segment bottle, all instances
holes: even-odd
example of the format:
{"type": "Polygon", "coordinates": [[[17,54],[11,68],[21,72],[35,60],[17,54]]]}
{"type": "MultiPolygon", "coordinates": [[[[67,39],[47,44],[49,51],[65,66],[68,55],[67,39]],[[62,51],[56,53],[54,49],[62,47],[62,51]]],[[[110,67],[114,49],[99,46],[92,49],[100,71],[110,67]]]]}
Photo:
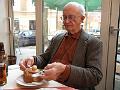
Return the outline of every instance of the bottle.
{"type": "Polygon", "coordinates": [[[5,54],[4,45],[1,41],[0,44],[0,86],[2,86],[6,84],[7,82],[7,66],[6,61],[7,59],[5,54]]]}
{"type": "Polygon", "coordinates": [[[6,84],[7,83],[7,79],[6,68],[6,64],[5,63],[1,63],[0,61],[0,86],[2,86],[6,84]]]}

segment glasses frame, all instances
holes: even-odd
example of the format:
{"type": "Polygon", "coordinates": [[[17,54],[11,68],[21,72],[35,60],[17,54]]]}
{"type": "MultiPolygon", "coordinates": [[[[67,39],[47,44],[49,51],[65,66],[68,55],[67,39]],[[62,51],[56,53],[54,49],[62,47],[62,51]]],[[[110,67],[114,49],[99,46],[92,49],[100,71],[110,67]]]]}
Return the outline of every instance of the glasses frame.
{"type": "Polygon", "coordinates": [[[71,21],[75,21],[77,17],[81,17],[80,16],[70,15],[62,15],[64,16],[60,17],[62,21],[66,21],[67,20],[71,21]]]}

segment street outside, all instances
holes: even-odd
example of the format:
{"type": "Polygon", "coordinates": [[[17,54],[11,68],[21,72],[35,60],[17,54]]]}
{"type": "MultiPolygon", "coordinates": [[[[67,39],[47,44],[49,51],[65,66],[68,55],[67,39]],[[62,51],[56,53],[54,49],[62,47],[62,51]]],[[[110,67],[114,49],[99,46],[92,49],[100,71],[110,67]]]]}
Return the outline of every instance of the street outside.
{"type": "Polygon", "coordinates": [[[25,47],[22,47],[16,48],[15,53],[16,53],[17,59],[16,64],[19,64],[20,60],[27,57],[31,56],[35,56],[36,54],[36,46],[29,46],[25,47]]]}

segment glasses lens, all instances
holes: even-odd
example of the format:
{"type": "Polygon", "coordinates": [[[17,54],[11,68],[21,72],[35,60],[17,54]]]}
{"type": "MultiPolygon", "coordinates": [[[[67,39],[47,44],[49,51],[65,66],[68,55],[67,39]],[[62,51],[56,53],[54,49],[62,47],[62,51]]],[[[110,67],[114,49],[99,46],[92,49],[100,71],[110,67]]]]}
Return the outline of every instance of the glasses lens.
{"type": "Polygon", "coordinates": [[[68,20],[72,21],[75,20],[76,17],[73,15],[69,15],[67,16],[62,16],[61,19],[62,20],[64,21],[68,19],[68,20]]]}
{"type": "Polygon", "coordinates": [[[73,15],[69,15],[68,18],[70,20],[75,20],[75,16],[73,15]]]}

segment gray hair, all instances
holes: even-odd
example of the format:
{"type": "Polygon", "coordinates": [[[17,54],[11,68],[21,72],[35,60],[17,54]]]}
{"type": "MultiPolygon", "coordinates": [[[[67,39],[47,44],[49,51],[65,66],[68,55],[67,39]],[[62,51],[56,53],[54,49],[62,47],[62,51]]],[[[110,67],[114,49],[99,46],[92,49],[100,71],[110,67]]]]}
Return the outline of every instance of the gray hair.
{"type": "Polygon", "coordinates": [[[79,9],[82,16],[85,16],[85,9],[83,5],[76,2],[71,2],[67,3],[64,7],[65,9],[66,6],[73,5],[77,7],[79,8],[77,9],[79,9]]]}

